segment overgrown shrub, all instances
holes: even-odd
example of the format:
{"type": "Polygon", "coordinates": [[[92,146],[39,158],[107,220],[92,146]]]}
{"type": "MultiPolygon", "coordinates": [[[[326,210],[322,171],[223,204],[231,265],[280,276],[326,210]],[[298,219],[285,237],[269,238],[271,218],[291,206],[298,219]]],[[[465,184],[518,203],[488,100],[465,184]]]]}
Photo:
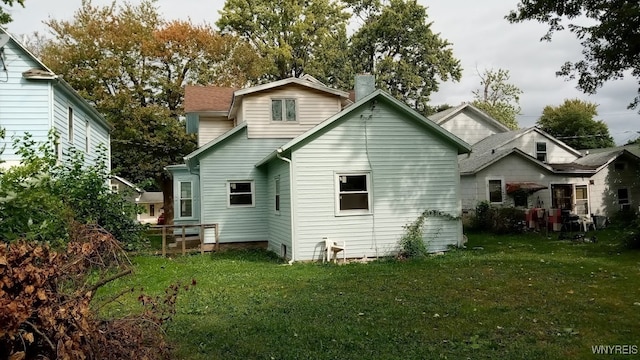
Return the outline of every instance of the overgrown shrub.
{"type": "Polygon", "coordinates": [[[64,244],[68,239],[70,224],[74,221],[87,224],[92,223],[104,228],[124,244],[129,249],[140,248],[146,239],[143,235],[144,226],[135,220],[135,216],[140,210],[135,204],[126,200],[123,194],[112,192],[108,185],[109,177],[107,152],[105,148],[99,149],[98,156],[93,165],[87,165],[82,152],[71,149],[65,162],[59,162],[53,145],[57,140],[55,135],[50,135],[49,143],[37,144],[28,133],[24,138],[14,139],[14,146],[21,157],[21,164],[10,168],[0,176],[0,237],[7,242],[20,238],[38,241],[46,241],[53,244],[64,244]]]}
{"type": "MultiPolygon", "coordinates": [[[[406,230],[399,241],[399,250],[397,256],[399,258],[419,258],[428,255],[428,241],[425,241],[424,236],[424,226],[425,222],[428,217],[442,217],[451,220],[459,220],[460,216],[456,216],[437,210],[426,210],[413,222],[402,227],[406,230]]],[[[434,236],[434,238],[438,236],[439,230],[434,236]]]]}
{"type": "MultiPolygon", "coordinates": [[[[0,328],[0,354],[12,359],[155,359],[168,357],[168,348],[164,336],[164,325],[175,314],[175,303],[179,285],[172,285],[161,299],[142,295],[138,298],[145,308],[141,314],[125,318],[105,320],[99,318],[94,310],[105,304],[92,304],[93,296],[100,287],[131,272],[130,264],[118,241],[100,227],[73,225],[70,238],[65,250],[57,252],[47,245],[22,239],[9,243],[0,243],[0,328]]],[[[115,297],[105,300],[106,303],[116,300],[115,297]]]]}
{"type": "Polygon", "coordinates": [[[524,231],[525,227],[526,218],[524,210],[511,207],[498,207],[492,206],[486,201],[477,203],[475,213],[471,222],[473,230],[494,232],[498,234],[515,233],[520,233],[524,231]]]}
{"type": "Polygon", "coordinates": [[[491,226],[492,221],[492,209],[488,201],[481,201],[476,205],[474,221],[472,222],[475,230],[489,230],[491,226]]]}

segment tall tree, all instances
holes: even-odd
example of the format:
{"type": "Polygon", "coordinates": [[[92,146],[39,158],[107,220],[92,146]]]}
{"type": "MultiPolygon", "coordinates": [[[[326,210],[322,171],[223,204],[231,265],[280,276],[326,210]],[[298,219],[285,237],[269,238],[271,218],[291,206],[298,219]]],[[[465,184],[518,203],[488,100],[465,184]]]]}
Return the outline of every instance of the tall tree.
{"type": "Polygon", "coordinates": [[[439,81],[460,80],[462,71],[459,60],[454,58],[450,43],[431,31],[431,23],[427,22],[427,10],[415,0],[391,0],[376,9],[369,1],[351,1],[355,4],[365,8],[368,15],[363,25],[352,37],[352,62],[357,72],[368,72],[376,75],[377,86],[388,91],[395,97],[411,105],[418,111],[424,113],[428,111],[429,94],[438,90],[439,81]]]}
{"type": "Polygon", "coordinates": [[[474,98],[473,105],[482,110],[511,129],[517,129],[519,126],[516,117],[520,112],[519,97],[522,92],[518,87],[508,82],[510,78],[509,71],[502,69],[486,69],[483,74],[478,74],[481,80],[480,84],[481,88],[473,91],[474,98]]]}
{"type": "Polygon", "coordinates": [[[250,42],[264,58],[272,65],[264,75],[262,81],[270,81],[294,76],[298,77],[305,73],[316,76],[321,80],[328,80],[332,83],[338,83],[342,80],[331,77],[337,75],[335,65],[340,61],[336,61],[343,52],[341,48],[346,42],[346,25],[349,15],[344,9],[344,5],[332,0],[227,0],[216,24],[224,32],[236,35],[250,42]]]}
{"type": "Polygon", "coordinates": [[[115,129],[112,135],[112,166],[117,173],[135,182],[152,179],[164,193],[165,211],[169,220],[173,217],[173,193],[172,180],[163,167],[183,162],[183,156],[194,150],[196,145],[194,137],[186,134],[182,120],[183,110],[184,85],[188,83],[215,84],[225,86],[243,86],[261,73],[259,59],[251,47],[236,37],[219,35],[208,25],[195,26],[183,21],[165,22],[160,16],[153,0],[143,0],[137,7],[127,3],[116,9],[115,3],[108,6],[93,6],[90,0],[84,0],[71,21],[50,20],[46,22],[56,37],[42,51],[42,60],[62,76],[114,124],[115,129]]]}
{"type": "MultiPolygon", "coordinates": [[[[583,47],[583,59],[574,63],[566,62],[556,74],[578,79],[578,88],[587,94],[593,94],[607,81],[623,78],[625,71],[630,70],[632,75],[640,80],[640,2],[627,0],[569,0],[565,1],[549,0],[521,0],[516,9],[510,12],[506,17],[511,23],[533,20],[550,25],[548,31],[541,40],[551,41],[552,33],[566,29],[562,21],[569,20],[568,28],[580,40],[583,47]],[[585,24],[584,18],[592,20],[585,24]]],[[[640,100],[640,87],[637,94],[628,108],[636,108],[640,100]]]]}
{"type": "MultiPolygon", "coordinates": [[[[13,20],[12,19],[9,13],[6,11],[4,6],[0,6],[0,25],[9,23],[13,20]]],[[[24,0],[0,0],[3,3],[10,7],[14,5],[14,4],[18,4],[24,7],[24,0]]]]}
{"type": "Polygon", "coordinates": [[[597,104],[592,103],[576,99],[566,99],[562,105],[558,106],[546,106],[543,110],[543,114],[537,122],[537,125],[544,131],[560,139],[571,147],[578,149],[584,149],[603,148],[615,146],[615,143],[609,132],[608,126],[601,120],[594,119],[597,115],[597,104]]]}

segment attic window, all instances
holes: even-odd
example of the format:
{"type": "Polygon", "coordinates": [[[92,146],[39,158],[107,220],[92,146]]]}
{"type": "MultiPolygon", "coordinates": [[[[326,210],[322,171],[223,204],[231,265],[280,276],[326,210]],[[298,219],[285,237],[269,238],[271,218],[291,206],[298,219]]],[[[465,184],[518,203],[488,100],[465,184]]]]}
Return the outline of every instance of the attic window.
{"type": "Polygon", "coordinates": [[[624,171],[626,167],[624,162],[615,162],[614,165],[614,169],[617,171],[624,171]]]}
{"type": "Polygon", "coordinates": [[[536,142],[536,156],[537,160],[544,162],[548,161],[547,160],[547,146],[546,142],[536,142]]]}
{"type": "Polygon", "coordinates": [[[272,99],[271,104],[271,120],[280,122],[284,121],[293,122],[297,121],[296,103],[296,99],[272,99]]]}

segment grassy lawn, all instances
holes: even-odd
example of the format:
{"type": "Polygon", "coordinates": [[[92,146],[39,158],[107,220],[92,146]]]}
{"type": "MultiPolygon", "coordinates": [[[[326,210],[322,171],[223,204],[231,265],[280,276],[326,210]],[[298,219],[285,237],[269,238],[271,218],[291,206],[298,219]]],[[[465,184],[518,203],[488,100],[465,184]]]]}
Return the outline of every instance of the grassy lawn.
{"type": "MultiPolygon", "coordinates": [[[[535,234],[513,236],[469,235],[468,249],[414,261],[381,261],[341,266],[310,263],[288,266],[264,252],[237,252],[179,257],[172,259],[144,256],[134,258],[137,273],[129,279],[111,284],[101,295],[118,292],[124,287],[143,287],[148,294],[161,294],[167,285],[177,280],[185,284],[195,277],[198,286],[179,296],[177,313],[168,330],[169,339],[175,346],[175,358],[184,359],[549,359],[617,358],[609,355],[593,355],[591,347],[597,345],[640,345],[640,251],[618,252],[616,230],[602,230],[597,233],[599,243],[575,244],[535,234]]],[[[106,316],[136,311],[134,294],[104,311],[106,316]]],[[[627,359],[639,356],[616,356],[627,359]]]]}

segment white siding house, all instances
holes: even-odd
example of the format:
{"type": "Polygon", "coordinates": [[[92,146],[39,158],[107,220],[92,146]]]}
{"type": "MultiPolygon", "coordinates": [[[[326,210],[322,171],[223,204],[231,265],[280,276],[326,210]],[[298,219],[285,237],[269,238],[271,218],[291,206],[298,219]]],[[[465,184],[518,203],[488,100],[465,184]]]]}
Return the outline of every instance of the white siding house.
{"type": "Polygon", "coordinates": [[[584,154],[536,127],[511,131],[505,131],[496,126],[496,121],[468,104],[460,107],[443,111],[430,117],[453,133],[474,143],[471,154],[459,156],[463,212],[472,211],[479,202],[486,201],[495,206],[527,208],[562,209],[580,215],[597,215],[610,216],[622,209],[638,210],[640,203],[640,171],[640,156],[624,148],[602,149],[588,151],[584,154]],[[485,136],[478,141],[480,135],[485,136]]]}

